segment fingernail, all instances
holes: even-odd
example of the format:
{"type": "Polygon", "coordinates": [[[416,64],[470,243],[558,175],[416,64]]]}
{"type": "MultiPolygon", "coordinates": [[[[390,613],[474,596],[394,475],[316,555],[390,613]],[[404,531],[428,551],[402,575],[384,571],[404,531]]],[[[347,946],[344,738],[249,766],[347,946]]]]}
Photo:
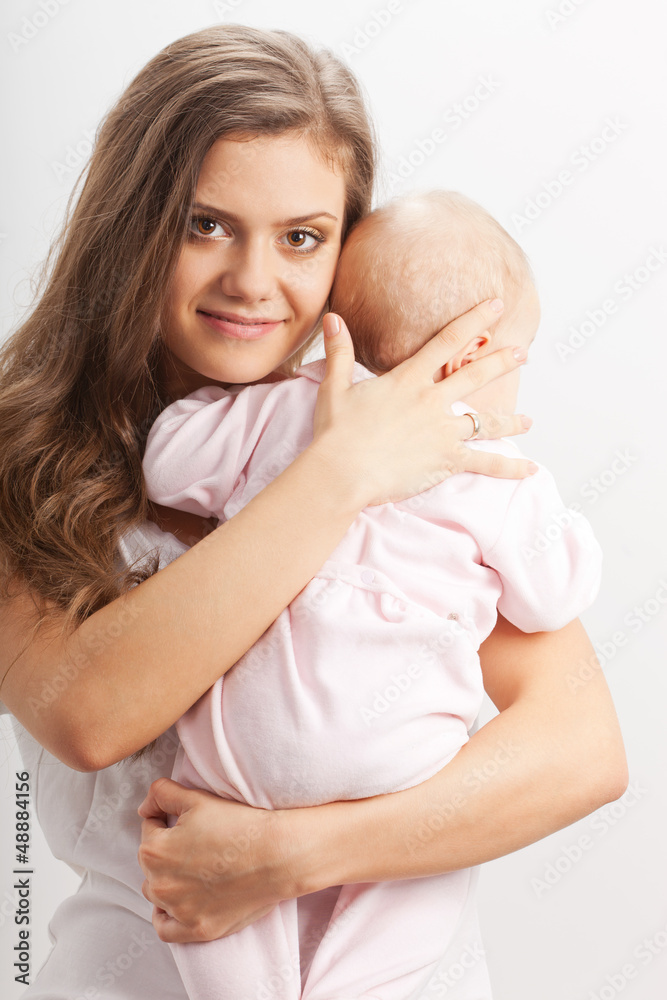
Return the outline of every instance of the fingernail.
{"type": "Polygon", "coordinates": [[[330,313],[325,315],[323,322],[323,331],[325,336],[336,336],[340,331],[340,323],[339,318],[334,314],[330,313]]]}
{"type": "Polygon", "coordinates": [[[520,361],[525,360],[527,357],[528,352],[526,348],[521,347],[513,348],[513,354],[514,358],[520,361]]]}
{"type": "Polygon", "coordinates": [[[539,470],[539,466],[532,462],[529,462],[527,466],[527,470],[530,475],[532,475],[538,472],[539,470]]]}
{"type": "Polygon", "coordinates": [[[504,305],[503,301],[499,297],[490,302],[490,308],[494,310],[494,311],[498,313],[502,312],[504,305]]]}
{"type": "Polygon", "coordinates": [[[525,415],[521,415],[520,420],[522,425],[524,429],[528,429],[532,426],[533,422],[532,418],[525,415]]]}

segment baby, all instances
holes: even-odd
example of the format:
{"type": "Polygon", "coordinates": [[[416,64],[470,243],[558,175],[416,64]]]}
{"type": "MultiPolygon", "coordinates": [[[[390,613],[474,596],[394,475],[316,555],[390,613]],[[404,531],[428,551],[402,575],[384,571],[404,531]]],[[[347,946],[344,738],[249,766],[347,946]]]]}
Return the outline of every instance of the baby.
{"type": "MultiPolygon", "coordinates": [[[[250,650],[177,723],[182,746],[173,778],[263,808],[289,808],[395,792],[422,782],[446,765],[466,741],[481,706],[483,690],[478,648],[494,627],[498,610],[523,631],[558,630],[593,602],[600,579],[600,549],[585,518],[568,513],[563,531],[546,550],[535,556],[534,539],[565,510],[552,478],[543,467],[524,480],[503,480],[463,472],[408,500],[365,508],[322,568],[250,650]]],[[[425,987],[470,907],[472,871],[462,870],[436,876],[338,887],[281,902],[272,912],[232,936],[204,944],[172,946],[183,980],[192,1000],[375,998],[379,1000],[406,1000],[425,987]]],[[[482,208],[458,194],[435,192],[394,201],[357,224],[343,248],[330,305],[347,321],[356,347],[355,381],[375,377],[415,353],[437,330],[481,300],[500,295],[507,304],[502,318],[443,367],[445,377],[470,360],[506,344],[529,345],[538,327],[539,306],[529,267],[520,247],[482,208]]],[[[313,412],[325,362],[304,364],[292,380],[227,389],[209,385],[166,408],[150,431],[143,462],[149,495],[156,503],[226,520],[232,517],[312,441],[313,412]]],[[[472,394],[454,408],[514,412],[519,373],[511,373],[472,394]]],[[[488,996],[488,981],[481,961],[464,996],[488,996]]],[[[473,441],[470,446],[513,456],[520,454],[512,443],[497,441],[473,441]]]]}
{"type": "MultiPolygon", "coordinates": [[[[398,198],[367,216],[349,234],[339,261],[329,308],[344,317],[352,333],[356,361],[375,374],[385,373],[418,351],[439,329],[483,300],[500,296],[506,307],[498,322],[442,368],[445,377],[470,360],[507,346],[529,347],[537,331],[541,311],[530,268],[523,250],[481,206],[457,192],[439,191],[398,198]]],[[[519,384],[520,368],[465,398],[469,406],[461,408],[514,413],[519,384]]]]}

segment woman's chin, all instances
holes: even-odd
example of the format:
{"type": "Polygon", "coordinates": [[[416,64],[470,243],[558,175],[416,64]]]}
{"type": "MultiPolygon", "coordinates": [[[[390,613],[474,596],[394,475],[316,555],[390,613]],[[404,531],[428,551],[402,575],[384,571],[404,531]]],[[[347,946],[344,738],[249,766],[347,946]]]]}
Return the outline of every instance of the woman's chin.
{"type": "Polygon", "coordinates": [[[272,369],[267,370],[266,366],[248,365],[230,365],[229,367],[225,366],[224,372],[220,372],[217,377],[209,382],[213,381],[221,385],[235,385],[239,384],[248,385],[261,382],[271,382],[280,380],[285,377],[272,369]]]}
{"type": "Polygon", "coordinates": [[[225,386],[241,384],[245,385],[257,382],[274,381],[282,376],[274,374],[275,368],[279,367],[273,358],[233,358],[226,357],[222,363],[220,359],[213,361],[211,359],[203,360],[195,367],[192,359],[188,359],[190,363],[182,366],[183,383],[187,387],[189,392],[206,385],[215,385],[225,386]]]}

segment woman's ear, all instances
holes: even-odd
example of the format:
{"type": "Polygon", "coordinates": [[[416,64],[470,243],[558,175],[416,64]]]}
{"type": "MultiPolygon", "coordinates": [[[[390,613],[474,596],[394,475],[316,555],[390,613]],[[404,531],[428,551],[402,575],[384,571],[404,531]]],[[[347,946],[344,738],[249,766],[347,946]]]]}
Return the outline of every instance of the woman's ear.
{"type": "Polygon", "coordinates": [[[448,361],[442,370],[445,378],[452,374],[466,364],[489,352],[485,350],[491,339],[489,332],[485,331],[467,344],[468,345],[448,361]]]}

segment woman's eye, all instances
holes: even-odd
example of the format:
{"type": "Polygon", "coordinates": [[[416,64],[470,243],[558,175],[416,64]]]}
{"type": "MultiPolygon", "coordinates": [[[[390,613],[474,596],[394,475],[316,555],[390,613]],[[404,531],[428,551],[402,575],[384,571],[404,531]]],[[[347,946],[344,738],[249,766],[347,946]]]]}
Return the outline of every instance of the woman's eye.
{"type": "Polygon", "coordinates": [[[320,235],[301,229],[296,229],[287,233],[285,238],[289,247],[297,250],[312,251],[319,243],[323,242],[324,237],[320,235]]]}
{"type": "Polygon", "coordinates": [[[213,219],[201,216],[202,217],[194,217],[192,220],[191,227],[197,236],[209,236],[213,234],[218,227],[222,230],[221,225],[213,219]]]}

